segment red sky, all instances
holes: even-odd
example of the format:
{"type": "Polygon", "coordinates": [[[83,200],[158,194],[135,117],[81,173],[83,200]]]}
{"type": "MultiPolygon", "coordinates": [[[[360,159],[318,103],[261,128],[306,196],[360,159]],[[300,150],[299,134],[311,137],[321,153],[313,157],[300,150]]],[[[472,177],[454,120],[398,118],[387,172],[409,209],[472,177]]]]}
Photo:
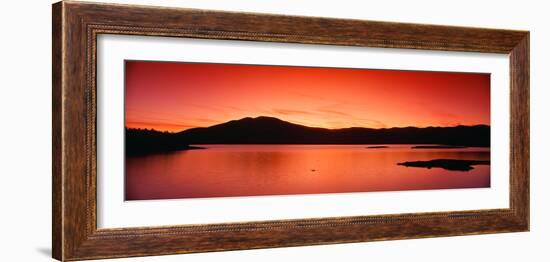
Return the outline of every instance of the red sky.
{"type": "Polygon", "coordinates": [[[195,127],[204,127],[246,117],[268,116],[303,125],[328,128],[361,127],[379,128],[413,126],[421,127],[490,124],[490,74],[377,70],[328,68],[189,63],[127,61],[125,66],[125,100],[126,128],[150,128],[166,131],[179,131],[195,127]]]}

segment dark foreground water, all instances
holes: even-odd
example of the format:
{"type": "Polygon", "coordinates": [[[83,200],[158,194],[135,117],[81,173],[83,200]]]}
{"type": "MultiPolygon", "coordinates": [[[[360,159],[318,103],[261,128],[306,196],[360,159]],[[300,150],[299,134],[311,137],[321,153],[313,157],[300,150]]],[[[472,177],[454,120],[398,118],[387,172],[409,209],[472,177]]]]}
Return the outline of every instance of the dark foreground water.
{"type": "Polygon", "coordinates": [[[387,148],[366,148],[370,145],[201,145],[208,149],[179,151],[167,153],[127,157],[125,180],[126,200],[166,199],[185,198],[303,194],[385,191],[490,187],[490,165],[475,165],[471,171],[452,171],[440,168],[404,167],[396,163],[408,161],[423,161],[441,159],[490,160],[489,148],[419,149],[411,149],[411,145],[391,145],[387,148]]]}

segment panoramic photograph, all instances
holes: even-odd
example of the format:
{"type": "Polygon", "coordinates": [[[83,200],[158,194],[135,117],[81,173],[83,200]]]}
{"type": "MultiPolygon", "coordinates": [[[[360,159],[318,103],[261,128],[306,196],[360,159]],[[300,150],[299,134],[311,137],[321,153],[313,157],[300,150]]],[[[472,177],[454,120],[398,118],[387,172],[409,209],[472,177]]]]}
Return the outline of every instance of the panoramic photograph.
{"type": "Polygon", "coordinates": [[[490,169],[490,75],[485,73],[469,73],[262,65],[142,61],[126,60],[125,68],[125,201],[138,200],[321,194],[388,191],[487,188],[491,186],[490,169]]]}

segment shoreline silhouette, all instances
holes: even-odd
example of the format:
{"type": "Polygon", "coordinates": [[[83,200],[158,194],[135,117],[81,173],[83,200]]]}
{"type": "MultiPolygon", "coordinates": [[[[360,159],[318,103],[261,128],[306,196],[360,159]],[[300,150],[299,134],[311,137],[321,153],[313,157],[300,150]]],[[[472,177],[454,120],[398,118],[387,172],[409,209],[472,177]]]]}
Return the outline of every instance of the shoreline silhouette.
{"type": "Polygon", "coordinates": [[[392,144],[414,144],[427,146],[416,146],[412,148],[449,148],[490,147],[490,126],[484,125],[445,127],[400,127],[375,129],[373,128],[353,127],[337,129],[329,129],[299,125],[271,117],[260,116],[254,118],[248,117],[207,127],[192,128],[176,133],[165,132],[148,129],[139,129],[125,128],[125,134],[127,155],[139,154],[153,152],[199,149],[190,145],[197,144],[375,144],[381,145],[368,148],[383,148],[383,145],[392,144]]]}

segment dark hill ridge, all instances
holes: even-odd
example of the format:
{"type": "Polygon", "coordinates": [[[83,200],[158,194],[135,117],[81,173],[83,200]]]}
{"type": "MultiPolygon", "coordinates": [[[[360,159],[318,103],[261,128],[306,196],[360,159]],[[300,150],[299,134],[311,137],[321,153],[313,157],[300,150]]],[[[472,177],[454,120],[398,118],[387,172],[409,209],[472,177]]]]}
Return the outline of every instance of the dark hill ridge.
{"type": "Polygon", "coordinates": [[[261,116],[254,118],[247,117],[239,120],[235,120],[205,128],[193,128],[174,134],[178,141],[190,144],[436,144],[462,146],[490,146],[490,127],[485,125],[446,127],[431,127],[421,128],[413,127],[376,129],[355,127],[338,129],[330,129],[309,127],[288,122],[272,117],[261,116]]]}
{"type": "Polygon", "coordinates": [[[128,153],[136,152],[165,151],[195,149],[187,145],[198,144],[434,144],[458,146],[475,146],[486,147],[490,145],[490,127],[485,125],[446,127],[431,127],[421,128],[413,127],[376,129],[355,127],[338,129],[330,129],[309,127],[288,122],[272,117],[261,116],[254,118],[248,117],[208,127],[194,128],[177,133],[158,132],[153,130],[131,129],[126,129],[126,148],[128,153]]]}

